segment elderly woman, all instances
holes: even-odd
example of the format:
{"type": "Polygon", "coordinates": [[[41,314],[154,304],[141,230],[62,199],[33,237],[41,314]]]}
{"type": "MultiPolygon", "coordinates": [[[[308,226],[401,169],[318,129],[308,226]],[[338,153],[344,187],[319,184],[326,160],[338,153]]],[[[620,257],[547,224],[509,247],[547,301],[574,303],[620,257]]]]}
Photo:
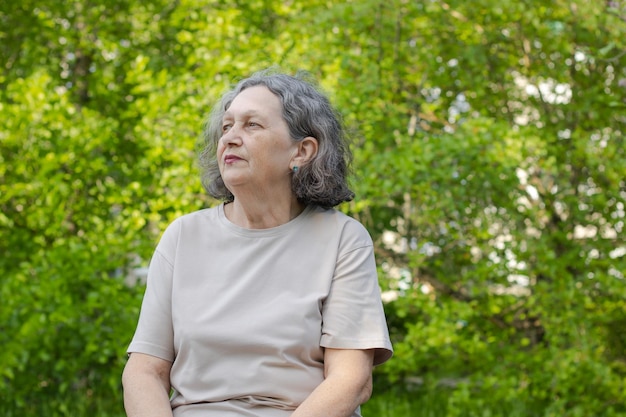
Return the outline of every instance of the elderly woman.
{"type": "Polygon", "coordinates": [[[137,330],[128,349],[130,356],[123,375],[125,406],[128,416],[225,417],[359,417],[359,406],[371,396],[373,367],[389,359],[392,353],[380,297],[372,241],[362,224],[332,208],[354,197],[346,182],[349,155],[339,120],[327,99],[308,81],[282,74],[260,73],[242,81],[214,108],[206,129],[206,147],[201,158],[205,169],[204,182],[209,194],[224,201],[221,205],[179,217],[166,229],[153,255],[137,330]]]}

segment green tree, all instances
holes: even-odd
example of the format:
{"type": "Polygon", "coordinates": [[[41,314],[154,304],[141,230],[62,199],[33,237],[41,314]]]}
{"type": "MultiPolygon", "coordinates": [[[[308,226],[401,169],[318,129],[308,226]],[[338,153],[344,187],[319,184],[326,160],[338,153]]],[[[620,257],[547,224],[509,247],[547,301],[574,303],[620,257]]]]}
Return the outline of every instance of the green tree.
{"type": "Polygon", "coordinates": [[[500,404],[520,403],[538,415],[624,415],[626,297],[624,224],[626,163],[623,132],[626,103],[626,13],[623,2],[481,0],[477,1],[250,1],[176,2],[135,0],[46,2],[28,0],[0,5],[0,300],[0,385],[3,409],[22,415],[72,415],[101,412],[121,413],[120,374],[141,301],[142,286],[127,285],[137,267],[145,266],[160,232],[173,217],[212,203],[202,192],[195,163],[203,120],[216,97],[230,84],[256,70],[277,64],[287,71],[308,70],[320,81],[342,113],[353,140],[356,200],[343,208],[365,223],[375,240],[384,294],[398,297],[386,305],[397,356],[377,371],[379,382],[421,381],[425,389],[443,393],[448,415],[482,415],[500,404]]]}
{"type": "Polygon", "coordinates": [[[546,415],[613,415],[624,412],[624,339],[620,330],[625,320],[624,197],[626,166],[623,137],[625,101],[625,12],[622,4],[575,2],[481,2],[374,3],[358,6],[350,4],[348,30],[369,35],[355,45],[353,36],[337,40],[356,52],[344,69],[351,86],[367,85],[371,89],[360,97],[359,110],[350,120],[363,124],[364,140],[357,149],[360,200],[352,207],[377,238],[381,268],[393,280],[399,299],[389,305],[394,333],[398,337],[396,359],[385,368],[393,377],[420,375],[430,388],[452,381],[457,388],[451,395],[450,416],[472,405],[479,410],[487,402],[524,402],[545,411],[546,415]]]}

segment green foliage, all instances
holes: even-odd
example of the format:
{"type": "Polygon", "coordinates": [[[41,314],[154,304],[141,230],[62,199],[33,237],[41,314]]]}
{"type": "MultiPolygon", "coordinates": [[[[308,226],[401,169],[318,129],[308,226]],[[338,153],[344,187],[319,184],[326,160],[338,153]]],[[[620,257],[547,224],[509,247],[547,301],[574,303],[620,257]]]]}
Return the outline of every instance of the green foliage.
{"type": "Polygon", "coordinates": [[[356,200],[342,208],[366,224],[375,241],[383,290],[398,298],[385,304],[397,355],[377,371],[377,386],[384,392],[363,408],[370,415],[423,415],[470,416],[621,416],[626,415],[626,284],[625,205],[626,13],[623,2],[449,1],[300,1],[140,2],[134,0],[41,2],[27,0],[0,5],[0,346],[0,409],[11,415],[120,415],[121,407],[120,375],[137,316],[143,287],[126,284],[135,279],[135,269],[146,265],[160,231],[173,217],[212,203],[201,189],[195,162],[202,123],[212,103],[228,85],[253,71],[276,64],[288,71],[307,69],[319,80],[343,115],[353,141],[356,200]],[[403,400],[397,389],[418,382],[418,387],[403,400]]]}

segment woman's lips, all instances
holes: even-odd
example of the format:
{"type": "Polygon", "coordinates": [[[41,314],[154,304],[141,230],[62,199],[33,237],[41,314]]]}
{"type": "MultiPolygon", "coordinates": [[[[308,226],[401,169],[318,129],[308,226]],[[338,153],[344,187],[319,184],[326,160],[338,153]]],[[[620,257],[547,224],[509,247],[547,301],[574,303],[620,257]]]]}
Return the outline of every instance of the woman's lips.
{"type": "Polygon", "coordinates": [[[236,162],[240,160],[242,160],[243,159],[235,155],[226,155],[224,158],[224,162],[227,164],[231,164],[236,162]]]}

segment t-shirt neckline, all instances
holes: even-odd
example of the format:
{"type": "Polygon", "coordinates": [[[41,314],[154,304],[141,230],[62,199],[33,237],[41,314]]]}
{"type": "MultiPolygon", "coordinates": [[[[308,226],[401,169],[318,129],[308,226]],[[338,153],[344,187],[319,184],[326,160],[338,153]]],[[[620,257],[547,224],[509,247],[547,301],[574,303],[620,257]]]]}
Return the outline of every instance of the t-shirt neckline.
{"type": "Polygon", "coordinates": [[[266,237],[280,235],[289,231],[296,227],[307,218],[313,207],[308,204],[301,213],[293,219],[286,223],[275,227],[263,229],[250,229],[239,226],[229,220],[226,216],[224,207],[226,203],[221,203],[218,207],[218,216],[219,220],[226,228],[239,235],[253,237],[266,237]]]}

